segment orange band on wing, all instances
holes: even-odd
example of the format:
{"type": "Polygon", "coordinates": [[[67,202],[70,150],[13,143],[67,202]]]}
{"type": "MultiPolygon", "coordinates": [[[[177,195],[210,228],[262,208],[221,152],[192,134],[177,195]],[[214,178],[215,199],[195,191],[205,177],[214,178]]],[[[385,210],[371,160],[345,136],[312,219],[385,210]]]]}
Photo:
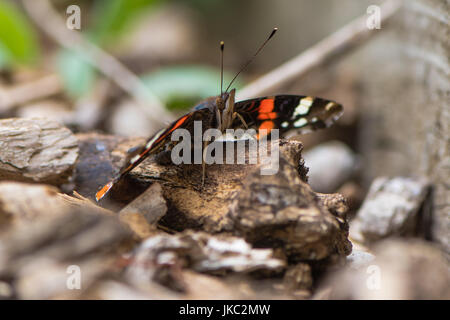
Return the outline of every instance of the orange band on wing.
{"type": "Polygon", "coordinates": [[[191,116],[190,112],[189,114],[187,114],[178,120],[167,132],[163,134],[156,140],[154,144],[158,143],[159,142],[176,129],[180,127],[186,120],[187,119],[191,116]]]}
{"type": "Polygon", "coordinates": [[[113,185],[113,183],[112,181],[107,184],[100,190],[96,193],[96,200],[97,202],[104,197],[109,190],[110,190],[113,185]]]}
{"type": "Polygon", "coordinates": [[[274,107],[274,99],[272,98],[268,98],[270,99],[263,99],[260,103],[259,109],[259,113],[269,113],[273,111],[274,107]]]}
{"type": "Polygon", "coordinates": [[[257,135],[257,139],[259,139],[264,136],[268,135],[271,131],[273,128],[274,130],[275,125],[273,121],[266,121],[262,122],[258,129],[259,131],[257,135]],[[262,130],[264,130],[264,132],[259,132],[262,130]]]}
{"type": "Polygon", "coordinates": [[[277,113],[275,112],[270,112],[268,113],[259,113],[258,117],[257,118],[261,120],[272,120],[277,118],[277,113]]]}

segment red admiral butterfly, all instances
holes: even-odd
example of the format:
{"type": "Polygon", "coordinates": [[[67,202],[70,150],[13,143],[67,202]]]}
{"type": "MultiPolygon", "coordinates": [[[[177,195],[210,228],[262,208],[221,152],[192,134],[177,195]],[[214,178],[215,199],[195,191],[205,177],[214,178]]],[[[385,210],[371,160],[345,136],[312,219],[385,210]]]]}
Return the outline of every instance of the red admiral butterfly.
{"type": "MultiPolygon", "coordinates": [[[[129,154],[125,165],[120,171],[116,178],[104,186],[101,190],[96,193],[96,200],[98,201],[105,196],[112,186],[150,155],[159,153],[165,150],[170,150],[174,143],[171,139],[171,135],[177,128],[183,128],[192,133],[194,121],[202,121],[202,128],[216,128],[223,132],[227,129],[252,128],[257,131],[257,138],[261,138],[260,133],[270,134],[272,129],[279,129],[281,134],[294,129],[299,135],[332,125],[343,114],[343,106],[333,101],[308,96],[292,95],[282,95],[262,97],[234,103],[235,89],[228,91],[235,79],[247,66],[276,32],[276,27],[252,57],[236,75],[232,80],[226,90],[222,93],[223,75],[223,53],[224,43],[221,41],[221,59],[222,63],[221,94],[216,97],[210,97],[194,107],[192,111],[184,115],[169,126],[153,135],[146,143],[129,154]]],[[[203,179],[205,176],[205,171],[203,171],[203,179]]],[[[206,168],[203,163],[203,170],[206,168]]]]}

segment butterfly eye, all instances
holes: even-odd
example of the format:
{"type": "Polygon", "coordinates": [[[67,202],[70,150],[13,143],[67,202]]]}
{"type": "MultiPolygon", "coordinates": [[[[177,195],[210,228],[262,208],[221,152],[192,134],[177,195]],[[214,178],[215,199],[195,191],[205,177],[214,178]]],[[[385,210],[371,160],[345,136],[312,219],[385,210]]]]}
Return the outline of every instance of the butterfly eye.
{"type": "Polygon", "coordinates": [[[224,108],[224,100],[223,98],[218,96],[216,99],[215,103],[217,106],[219,110],[223,110],[224,108]]]}

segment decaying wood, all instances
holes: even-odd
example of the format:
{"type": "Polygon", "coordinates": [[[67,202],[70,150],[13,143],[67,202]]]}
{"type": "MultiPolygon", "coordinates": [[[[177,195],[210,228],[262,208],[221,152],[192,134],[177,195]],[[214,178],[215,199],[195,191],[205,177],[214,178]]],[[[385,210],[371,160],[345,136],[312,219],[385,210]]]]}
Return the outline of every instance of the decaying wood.
{"type": "Polygon", "coordinates": [[[41,182],[57,185],[60,185],[67,182],[72,173],[73,168],[78,155],[78,141],[71,131],[56,122],[44,119],[28,119],[12,118],[0,120],[0,180],[28,181],[41,182]]]}
{"type": "Polygon", "coordinates": [[[142,215],[149,224],[154,225],[166,214],[167,210],[167,206],[162,194],[162,189],[159,183],[153,183],[145,192],[135,199],[119,212],[119,216],[124,216],[137,213],[142,215]]]}
{"type": "MultiPolygon", "coordinates": [[[[161,185],[163,196],[167,202],[168,212],[160,219],[159,224],[170,229],[179,231],[187,229],[201,230],[211,233],[226,232],[243,237],[254,246],[279,248],[292,260],[322,260],[334,254],[344,256],[350,252],[350,244],[347,239],[348,227],[345,217],[346,207],[342,197],[336,202],[324,200],[335,199],[335,195],[317,195],[305,182],[307,169],[303,165],[301,154],[302,146],[300,142],[282,141],[280,145],[279,171],[274,175],[261,175],[262,164],[215,164],[207,166],[207,177],[205,186],[201,186],[202,169],[200,165],[191,164],[176,166],[164,160],[164,156],[151,157],[131,172],[127,179],[113,188],[109,201],[119,200],[123,201],[125,195],[134,195],[156,181],[161,185]]],[[[135,140],[118,139],[114,147],[110,137],[98,136],[90,136],[91,143],[102,143],[102,139],[109,140],[113,149],[110,153],[114,156],[121,154],[123,159],[135,140]]],[[[108,166],[118,168],[120,161],[114,164],[110,158],[108,166]]],[[[109,180],[106,176],[103,183],[109,180]]],[[[81,155],[80,162],[84,161],[81,155]]]]}
{"type": "Polygon", "coordinates": [[[170,235],[164,234],[152,236],[145,240],[136,250],[127,269],[130,276],[139,278],[136,281],[141,281],[145,279],[151,278],[151,276],[145,276],[146,273],[156,275],[158,274],[158,269],[172,267],[177,264],[181,267],[185,267],[199,272],[215,274],[222,274],[228,271],[247,273],[260,270],[277,271],[283,270],[285,266],[285,262],[281,259],[275,258],[272,249],[254,249],[246,242],[241,238],[224,235],[218,235],[216,236],[201,232],[186,231],[176,235],[170,235]]]}

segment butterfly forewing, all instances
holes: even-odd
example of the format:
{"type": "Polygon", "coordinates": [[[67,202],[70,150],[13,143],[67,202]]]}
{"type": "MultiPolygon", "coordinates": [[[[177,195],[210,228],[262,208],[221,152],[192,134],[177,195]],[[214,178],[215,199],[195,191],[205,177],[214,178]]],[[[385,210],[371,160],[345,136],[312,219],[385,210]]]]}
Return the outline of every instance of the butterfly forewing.
{"type": "MultiPolygon", "coordinates": [[[[279,95],[247,100],[236,103],[235,107],[235,111],[241,115],[249,128],[260,129],[267,129],[269,133],[273,129],[279,129],[281,134],[294,130],[299,134],[307,133],[317,129],[329,127],[332,124],[342,115],[343,109],[341,105],[333,101],[309,96],[287,95],[279,95]]],[[[233,128],[242,127],[242,123],[238,117],[233,122],[233,128]]]]}

